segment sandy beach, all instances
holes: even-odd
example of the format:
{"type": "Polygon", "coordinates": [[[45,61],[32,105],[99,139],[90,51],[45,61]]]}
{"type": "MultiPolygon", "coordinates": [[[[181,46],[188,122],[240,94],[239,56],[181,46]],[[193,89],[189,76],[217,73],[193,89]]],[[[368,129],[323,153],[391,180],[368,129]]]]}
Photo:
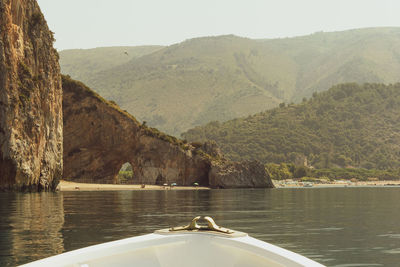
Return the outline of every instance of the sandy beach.
{"type": "Polygon", "coordinates": [[[208,190],[211,188],[207,187],[197,186],[199,187],[191,186],[176,186],[172,187],[168,186],[150,185],[146,185],[143,189],[140,185],[134,185],[128,184],[130,185],[112,184],[100,184],[80,183],[72,182],[61,180],[57,188],[60,191],[113,191],[134,190],[138,190],[142,191],[151,190],[208,190]]]}
{"type": "MultiPolygon", "coordinates": [[[[209,190],[212,188],[199,186],[198,187],[192,186],[174,186],[146,185],[143,189],[141,185],[135,184],[131,184],[127,185],[123,184],[100,184],[80,183],[72,182],[61,180],[56,190],[63,191],[112,191],[135,190],[145,191],[148,190],[209,190]]],[[[289,181],[282,181],[272,180],[276,188],[287,188],[306,187],[305,184],[311,184],[310,188],[311,187],[359,187],[372,186],[379,187],[400,186],[400,180],[386,181],[362,181],[358,182],[342,181],[337,181],[329,183],[309,183],[289,181]]]]}

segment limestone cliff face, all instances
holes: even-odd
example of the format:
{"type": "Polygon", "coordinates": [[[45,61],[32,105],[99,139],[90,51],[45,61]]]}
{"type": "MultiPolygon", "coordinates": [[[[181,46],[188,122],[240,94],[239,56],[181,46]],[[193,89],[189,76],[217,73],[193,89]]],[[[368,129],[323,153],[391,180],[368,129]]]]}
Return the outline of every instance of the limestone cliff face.
{"type": "Polygon", "coordinates": [[[49,30],[37,3],[35,0],[0,0],[0,189],[12,189],[17,190],[27,188],[34,190],[46,190],[55,188],[62,173],[62,126],[62,90],[57,51],[53,47],[53,35],[49,30]]]}
{"type": "Polygon", "coordinates": [[[262,166],[254,171],[255,164],[251,165],[247,163],[236,165],[223,159],[217,146],[211,142],[195,147],[158,131],[140,124],[136,119],[113,103],[105,100],[82,84],[67,77],[63,77],[63,86],[64,96],[63,100],[64,120],[64,179],[83,182],[108,183],[118,183],[118,172],[124,163],[128,162],[133,166],[133,183],[158,184],[175,182],[180,185],[190,185],[196,182],[202,185],[227,188],[234,187],[271,187],[270,180],[262,166]],[[222,171],[217,171],[215,166],[227,166],[234,171],[234,176],[222,171]],[[256,173],[256,177],[248,177],[245,175],[252,175],[256,173]],[[213,178],[211,185],[210,182],[211,172],[213,178]],[[248,172],[241,170],[246,167],[248,172]],[[241,169],[235,169],[238,165],[241,169]],[[223,178],[223,182],[218,181],[223,178]]]}

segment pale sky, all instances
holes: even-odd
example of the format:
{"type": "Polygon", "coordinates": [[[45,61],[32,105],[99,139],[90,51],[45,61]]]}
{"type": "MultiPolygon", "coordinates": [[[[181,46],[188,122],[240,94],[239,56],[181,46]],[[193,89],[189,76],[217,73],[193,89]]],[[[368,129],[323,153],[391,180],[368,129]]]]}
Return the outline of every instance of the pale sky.
{"type": "Polygon", "coordinates": [[[51,30],[55,32],[56,41],[55,45],[58,50],[77,48],[90,48],[106,46],[167,45],[180,42],[195,37],[234,34],[239,36],[259,39],[264,38],[276,38],[306,35],[319,31],[331,32],[357,28],[391,26],[400,26],[400,0],[394,0],[38,0],[39,4],[51,30]]]}

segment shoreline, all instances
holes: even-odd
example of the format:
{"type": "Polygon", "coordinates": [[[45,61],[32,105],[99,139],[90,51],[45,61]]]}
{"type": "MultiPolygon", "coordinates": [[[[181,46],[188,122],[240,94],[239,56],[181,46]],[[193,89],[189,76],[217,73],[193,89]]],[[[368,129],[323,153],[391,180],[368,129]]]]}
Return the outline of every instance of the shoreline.
{"type": "MultiPolygon", "coordinates": [[[[180,190],[211,190],[211,188],[202,186],[175,186],[147,185],[143,188],[140,184],[103,184],[81,183],[61,180],[57,187],[57,191],[145,191],[180,190]]],[[[272,180],[275,188],[304,188],[308,187],[315,188],[328,188],[351,187],[383,187],[400,186],[400,180],[372,181],[364,181],[356,182],[344,181],[342,180],[329,183],[319,183],[301,182],[282,180],[272,180]],[[306,184],[310,186],[305,186],[306,184]]]]}
{"type": "Polygon", "coordinates": [[[149,191],[154,190],[158,191],[165,190],[210,190],[210,187],[198,186],[176,186],[170,187],[171,186],[149,185],[145,185],[144,189],[140,184],[99,184],[83,183],[73,182],[61,180],[57,187],[57,191],[149,191]]]}
{"type": "Polygon", "coordinates": [[[278,188],[294,188],[317,187],[323,188],[336,187],[383,187],[400,186],[400,180],[392,180],[372,181],[363,181],[353,182],[345,180],[340,180],[328,183],[321,183],[303,182],[299,182],[291,180],[272,180],[275,187],[278,188]]]}

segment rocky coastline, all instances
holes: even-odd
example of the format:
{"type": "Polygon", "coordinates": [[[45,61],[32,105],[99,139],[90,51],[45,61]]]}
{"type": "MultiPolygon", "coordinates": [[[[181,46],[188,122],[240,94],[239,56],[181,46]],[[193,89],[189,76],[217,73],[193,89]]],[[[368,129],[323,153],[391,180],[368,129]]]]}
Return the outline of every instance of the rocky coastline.
{"type": "Polygon", "coordinates": [[[231,162],[225,159],[216,144],[212,142],[207,142],[203,144],[191,144],[165,134],[138,122],[133,116],[122,110],[114,103],[104,99],[82,83],[63,75],[63,84],[64,96],[63,100],[64,120],[64,179],[68,181],[110,184],[118,184],[118,173],[122,165],[128,161],[132,166],[134,176],[131,182],[138,184],[158,185],[176,183],[180,185],[187,186],[197,183],[203,186],[209,186],[213,188],[264,187],[274,187],[261,162],[231,162]]]}
{"type": "Polygon", "coordinates": [[[117,104],[106,100],[84,85],[65,76],[61,78],[58,53],[53,47],[54,38],[35,0],[6,0],[0,2],[0,92],[0,190],[29,191],[48,191],[55,190],[61,178],[76,182],[89,181],[95,183],[118,184],[118,173],[123,163],[129,162],[133,167],[133,183],[142,184],[160,185],[173,182],[186,186],[196,183],[215,188],[260,187],[274,187],[261,162],[234,163],[224,159],[216,145],[211,143],[200,144],[191,144],[165,134],[138,121],[131,115],[119,108],[117,104]]]}

